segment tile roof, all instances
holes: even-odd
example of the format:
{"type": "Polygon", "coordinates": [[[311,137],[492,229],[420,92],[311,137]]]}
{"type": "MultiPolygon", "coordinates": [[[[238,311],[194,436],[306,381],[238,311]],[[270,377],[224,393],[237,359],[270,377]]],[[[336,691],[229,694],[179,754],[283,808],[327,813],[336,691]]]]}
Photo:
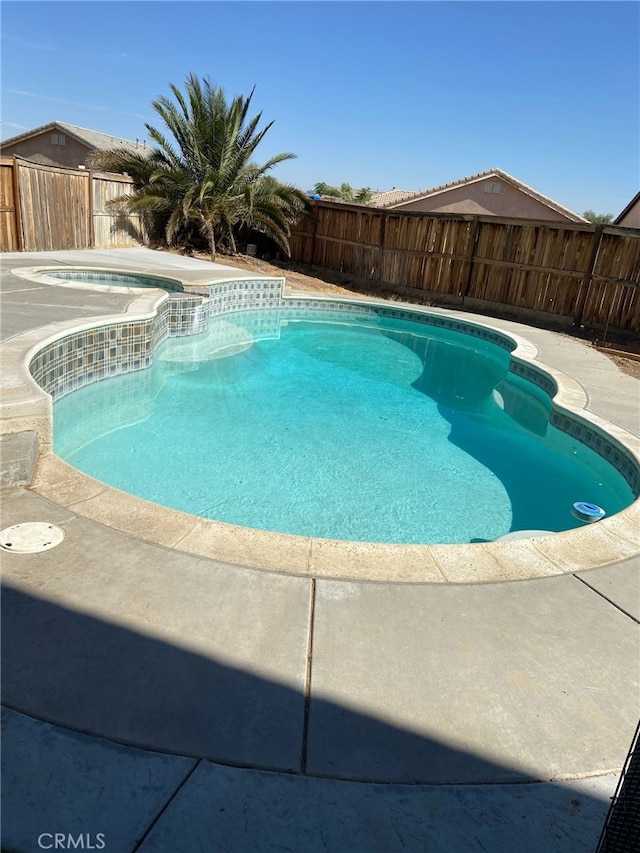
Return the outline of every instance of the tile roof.
{"type": "Polygon", "coordinates": [[[384,192],[374,192],[371,197],[370,204],[377,207],[387,207],[404,201],[416,195],[415,191],[394,189],[384,192]]]}
{"type": "Polygon", "coordinates": [[[500,169],[494,168],[425,190],[404,194],[404,197],[398,199],[386,198],[403,191],[392,190],[388,193],[375,193],[371,203],[377,207],[393,208],[409,201],[415,201],[445,192],[451,189],[473,183],[491,177],[497,177],[511,184],[519,190],[556,211],[576,222],[588,223],[585,218],[532,188],[500,169]]]}

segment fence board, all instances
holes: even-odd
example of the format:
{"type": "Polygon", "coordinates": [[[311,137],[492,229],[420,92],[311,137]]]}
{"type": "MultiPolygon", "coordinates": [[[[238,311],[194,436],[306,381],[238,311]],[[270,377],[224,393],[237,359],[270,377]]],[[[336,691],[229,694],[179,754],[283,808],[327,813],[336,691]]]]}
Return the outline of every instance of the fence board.
{"type": "Polygon", "coordinates": [[[88,186],[91,178],[89,172],[64,170],[16,160],[14,168],[18,170],[19,205],[24,251],[35,251],[84,248],[91,245],[88,186]]]}
{"type": "Polygon", "coordinates": [[[0,165],[0,247],[6,252],[19,251],[21,247],[18,237],[17,216],[16,211],[13,160],[2,158],[0,165]]]}
{"type": "Polygon", "coordinates": [[[632,229],[459,214],[426,214],[375,209],[321,202],[314,204],[314,218],[304,219],[292,229],[291,258],[363,277],[375,285],[428,301],[430,294],[485,302],[522,309],[640,332],[640,230],[632,229]]]}
{"type": "Polygon", "coordinates": [[[583,315],[583,320],[587,322],[604,322],[613,327],[626,328],[640,331],[640,241],[635,234],[620,233],[619,229],[604,228],[594,265],[593,272],[586,294],[583,315]]]}
{"type": "Polygon", "coordinates": [[[126,176],[109,175],[94,173],[92,179],[94,246],[99,247],[126,247],[140,245],[148,236],[143,217],[139,214],[128,213],[122,205],[112,204],[118,198],[129,193],[133,182],[126,176]]]}

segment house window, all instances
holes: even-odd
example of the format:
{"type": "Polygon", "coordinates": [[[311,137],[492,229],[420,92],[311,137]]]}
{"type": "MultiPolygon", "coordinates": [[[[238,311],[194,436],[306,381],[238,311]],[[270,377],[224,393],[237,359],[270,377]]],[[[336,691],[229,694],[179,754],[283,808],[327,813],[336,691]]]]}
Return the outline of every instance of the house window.
{"type": "Polygon", "coordinates": [[[498,182],[494,182],[490,181],[485,183],[483,188],[485,193],[490,193],[497,194],[501,192],[501,184],[498,182]]]}
{"type": "Polygon", "coordinates": [[[66,140],[65,139],[65,134],[53,133],[51,135],[51,141],[52,145],[65,145],[66,140]]]}

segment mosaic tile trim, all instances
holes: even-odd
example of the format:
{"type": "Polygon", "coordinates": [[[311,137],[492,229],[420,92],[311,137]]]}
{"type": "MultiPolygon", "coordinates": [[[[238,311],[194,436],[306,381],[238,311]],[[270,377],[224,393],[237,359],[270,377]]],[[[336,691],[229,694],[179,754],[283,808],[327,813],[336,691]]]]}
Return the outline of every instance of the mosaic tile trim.
{"type": "Polygon", "coordinates": [[[261,279],[242,280],[210,285],[210,316],[212,317],[243,310],[269,309],[278,308],[281,303],[284,279],[261,279]]]}
{"type": "Polygon", "coordinates": [[[124,323],[77,332],[44,347],[30,362],[30,372],[37,383],[55,399],[92,382],[111,376],[150,367],[153,348],[153,320],[138,322],[124,323]]]}
{"type": "Polygon", "coordinates": [[[377,316],[379,312],[376,306],[371,307],[349,303],[331,302],[313,299],[291,299],[287,298],[282,300],[280,308],[284,313],[289,311],[306,313],[315,312],[333,314],[339,313],[360,314],[364,315],[377,316]]]}
{"type": "Polygon", "coordinates": [[[553,410],[550,416],[551,425],[568,434],[599,454],[621,473],[637,498],[640,494],[640,468],[632,454],[594,426],[575,416],[553,410]]]}
{"type": "Polygon", "coordinates": [[[384,308],[379,310],[381,316],[403,319],[435,327],[458,332],[487,341],[511,352],[516,346],[513,340],[508,337],[493,330],[459,321],[443,316],[423,314],[405,309],[388,309],[384,308]]]}
{"type": "Polygon", "coordinates": [[[554,379],[539,368],[535,366],[512,360],[509,368],[510,372],[526,380],[540,388],[552,398],[556,395],[558,388],[557,384],[554,379]]]}
{"type": "Polygon", "coordinates": [[[168,333],[169,337],[194,335],[204,332],[208,328],[211,315],[211,307],[209,301],[197,296],[173,298],[168,301],[168,333]]]}
{"type": "Polygon", "coordinates": [[[470,324],[447,317],[403,309],[388,308],[383,306],[365,306],[346,303],[333,303],[319,300],[305,299],[282,299],[282,308],[293,308],[304,310],[324,311],[328,313],[352,313],[373,314],[383,317],[404,320],[429,326],[459,332],[494,344],[511,352],[516,346],[512,339],[505,335],[485,327],[470,324]]]}
{"type": "MultiPolygon", "coordinates": [[[[485,340],[511,352],[516,344],[507,336],[481,326],[475,326],[446,317],[399,309],[314,299],[282,299],[283,279],[243,279],[209,285],[209,298],[192,295],[172,295],[160,305],[154,318],[142,321],[126,321],[73,333],[44,347],[30,361],[30,371],[36,382],[56,400],[80,387],[107,377],[143,370],[151,365],[154,351],[169,337],[184,337],[206,331],[210,318],[245,310],[279,309],[286,315],[321,313],[334,315],[344,313],[403,319],[434,327],[455,331],[485,340]]],[[[640,467],[633,456],[610,438],[578,417],[552,410],[549,423],[599,453],[623,475],[636,496],[640,495],[640,467]]],[[[513,361],[509,370],[543,390],[552,398],[558,391],[556,381],[535,366],[513,361]]],[[[270,321],[265,319],[267,329],[270,321]]]]}

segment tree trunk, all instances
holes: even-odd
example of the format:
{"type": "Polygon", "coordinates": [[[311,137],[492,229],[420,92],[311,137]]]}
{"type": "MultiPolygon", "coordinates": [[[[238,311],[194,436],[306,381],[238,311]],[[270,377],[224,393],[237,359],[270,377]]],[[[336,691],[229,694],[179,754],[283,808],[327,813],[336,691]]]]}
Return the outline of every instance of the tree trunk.
{"type": "Polygon", "coordinates": [[[207,234],[206,234],[209,244],[210,248],[211,262],[215,262],[216,254],[216,246],[215,233],[213,227],[207,223],[206,230],[207,234]]]}

